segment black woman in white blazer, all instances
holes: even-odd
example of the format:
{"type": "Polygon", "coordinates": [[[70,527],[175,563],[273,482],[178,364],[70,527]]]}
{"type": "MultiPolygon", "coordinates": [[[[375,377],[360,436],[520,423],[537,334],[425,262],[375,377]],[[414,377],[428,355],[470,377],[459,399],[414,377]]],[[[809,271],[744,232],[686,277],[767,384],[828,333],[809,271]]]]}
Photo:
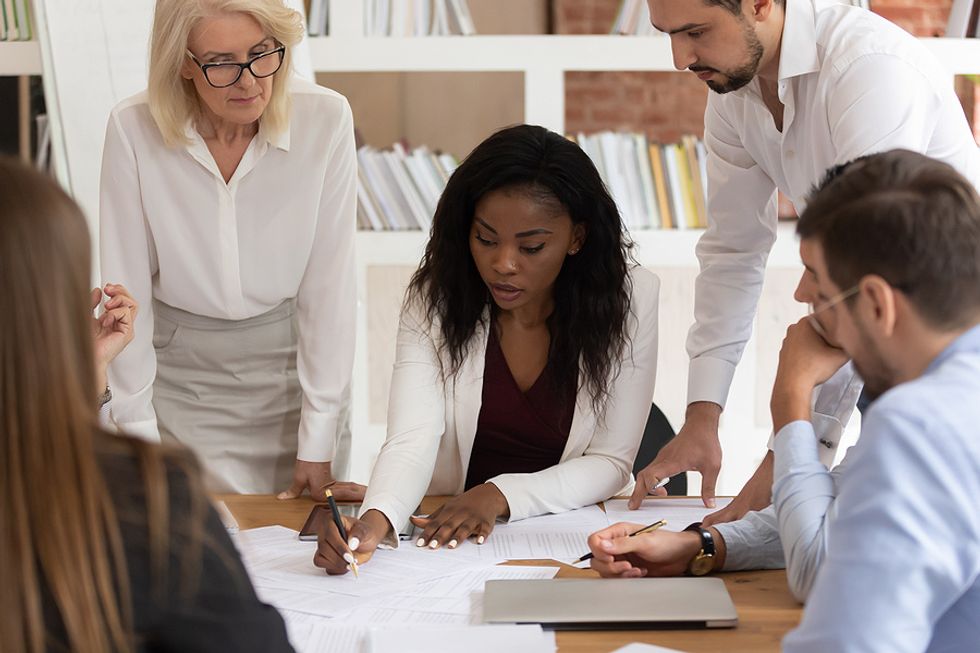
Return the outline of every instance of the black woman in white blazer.
{"type": "Polygon", "coordinates": [[[348,521],[348,543],[342,540],[336,528],[322,528],[315,564],[332,573],[344,573],[353,553],[364,562],[381,542],[396,543],[393,533],[404,526],[425,494],[454,496],[427,519],[411,518],[423,530],[415,545],[452,548],[485,542],[498,519],[515,520],[587,506],[616,494],[631,484],[631,468],[652,402],[657,358],[658,277],[634,264],[618,212],[591,160],[576,144],[541,127],[522,125],[499,131],[478,146],[454,172],[439,203],[423,261],[412,279],[401,315],[388,412],[388,434],[373,471],[359,519],[348,521]]]}

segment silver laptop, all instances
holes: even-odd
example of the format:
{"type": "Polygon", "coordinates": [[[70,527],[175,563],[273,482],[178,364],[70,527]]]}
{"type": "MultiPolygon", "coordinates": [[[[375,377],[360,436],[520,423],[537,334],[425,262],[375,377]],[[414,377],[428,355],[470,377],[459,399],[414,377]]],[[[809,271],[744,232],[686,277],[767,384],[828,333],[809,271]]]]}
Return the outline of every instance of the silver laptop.
{"type": "Polygon", "coordinates": [[[683,628],[721,628],[737,626],[737,614],[723,581],[718,578],[686,578],[625,579],[492,580],[485,583],[484,606],[484,623],[539,624],[543,627],[556,630],[575,630],[683,628]]]}

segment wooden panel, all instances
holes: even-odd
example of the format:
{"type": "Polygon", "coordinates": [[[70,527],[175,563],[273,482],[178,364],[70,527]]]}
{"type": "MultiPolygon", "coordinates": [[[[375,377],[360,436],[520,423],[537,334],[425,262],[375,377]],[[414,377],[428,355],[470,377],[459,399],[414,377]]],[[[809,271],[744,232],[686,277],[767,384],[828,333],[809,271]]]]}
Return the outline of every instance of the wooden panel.
{"type": "Polygon", "coordinates": [[[694,320],[694,282],[698,272],[696,268],[664,267],[650,267],[661,279],[659,314],[659,350],[654,401],[664,412],[676,431],[683,425],[687,399],[687,385],[689,358],[686,351],[687,334],[694,320]]]}
{"type": "Polygon", "coordinates": [[[366,290],[367,314],[369,421],[373,424],[385,424],[387,410],[391,372],[394,361],[395,345],[400,309],[405,289],[415,268],[408,266],[369,266],[366,271],[367,285],[366,290]]]}
{"type": "Polygon", "coordinates": [[[769,402],[778,364],[779,352],[787,327],[798,320],[806,314],[806,306],[796,301],[793,296],[802,274],[802,268],[775,268],[767,271],[760,302],[756,325],[757,334],[755,389],[755,423],[758,428],[771,429],[771,419],[769,402]]]}

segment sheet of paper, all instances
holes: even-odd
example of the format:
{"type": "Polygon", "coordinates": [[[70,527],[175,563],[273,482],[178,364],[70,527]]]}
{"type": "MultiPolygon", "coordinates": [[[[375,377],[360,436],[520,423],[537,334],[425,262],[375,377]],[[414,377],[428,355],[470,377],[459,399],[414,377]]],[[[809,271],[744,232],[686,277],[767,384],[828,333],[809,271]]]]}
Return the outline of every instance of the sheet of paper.
{"type": "Polygon", "coordinates": [[[453,624],[482,624],[482,599],[485,583],[490,580],[543,579],[553,578],[558,572],[558,567],[508,566],[499,566],[461,572],[453,575],[421,583],[410,590],[397,595],[375,600],[360,606],[345,616],[344,620],[350,623],[389,624],[432,623],[453,624]]]}
{"type": "Polygon", "coordinates": [[[389,653],[393,651],[405,653],[495,653],[506,651],[517,653],[554,653],[556,649],[554,633],[544,631],[537,625],[496,626],[498,625],[443,627],[427,632],[425,628],[406,626],[400,628],[386,627],[371,631],[368,636],[365,653],[389,653]]]}
{"type": "Polygon", "coordinates": [[[591,533],[606,527],[609,523],[604,512],[596,506],[589,507],[558,514],[545,515],[505,524],[497,524],[484,545],[477,545],[471,541],[463,543],[456,551],[451,551],[446,555],[455,555],[485,562],[497,562],[509,560],[555,560],[566,562],[576,559],[588,551],[587,538],[591,533]]]}
{"type": "Polygon", "coordinates": [[[368,629],[367,625],[353,625],[325,618],[287,610],[280,610],[287,629],[287,633],[291,644],[298,653],[320,653],[327,651],[334,653],[363,653],[368,629]]]}
{"type": "Polygon", "coordinates": [[[650,524],[662,519],[667,520],[667,524],[663,527],[665,530],[679,532],[692,523],[702,521],[705,516],[728,505],[732,498],[719,498],[715,509],[706,509],[700,499],[649,498],[644,500],[640,508],[635,511],[629,510],[627,500],[609,500],[604,503],[609,524],[625,521],[645,525],[650,524]]]}

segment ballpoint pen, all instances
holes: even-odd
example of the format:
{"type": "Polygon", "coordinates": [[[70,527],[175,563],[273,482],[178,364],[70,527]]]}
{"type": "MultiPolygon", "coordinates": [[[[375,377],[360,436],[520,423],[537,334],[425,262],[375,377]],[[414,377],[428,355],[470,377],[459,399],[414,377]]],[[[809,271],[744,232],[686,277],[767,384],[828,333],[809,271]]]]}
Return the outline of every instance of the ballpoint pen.
{"type": "MultiPolygon", "coordinates": [[[[644,527],[628,535],[630,537],[652,532],[667,524],[667,520],[661,520],[659,521],[644,527]]],[[[589,552],[578,559],[572,564],[576,564],[593,558],[593,553],[589,552]]]]}
{"type": "MultiPolygon", "coordinates": [[[[331,511],[334,522],[346,546],[348,540],[348,535],[336,503],[333,497],[331,490],[327,488],[325,495],[331,511]]],[[[358,578],[358,568],[357,563],[352,551],[348,547],[348,552],[344,557],[345,561],[348,562],[350,568],[355,578],[358,578]]]]}

